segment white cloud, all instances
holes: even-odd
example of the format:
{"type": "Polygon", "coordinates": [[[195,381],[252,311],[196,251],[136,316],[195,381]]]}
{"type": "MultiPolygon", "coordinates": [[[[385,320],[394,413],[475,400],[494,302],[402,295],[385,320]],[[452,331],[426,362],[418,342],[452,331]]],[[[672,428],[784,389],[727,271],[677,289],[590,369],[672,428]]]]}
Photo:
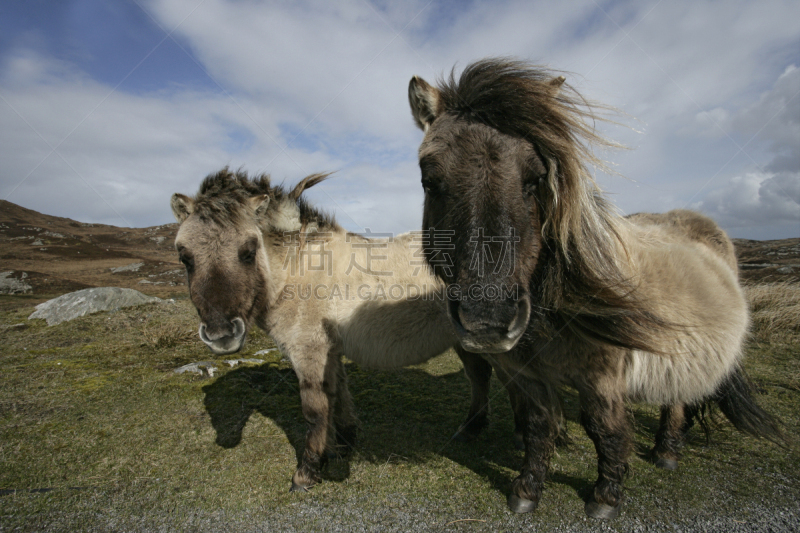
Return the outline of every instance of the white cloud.
{"type": "Polygon", "coordinates": [[[800,231],[800,173],[792,173],[786,172],[777,174],[753,172],[731,178],[725,186],[710,192],[698,207],[714,216],[722,223],[731,228],[741,228],[769,224],[773,225],[782,223],[795,224],[795,231],[800,231]]]}
{"type": "Polygon", "coordinates": [[[721,133],[720,124],[725,123],[728,119],[729,116],[728,111],[720,107],[718,107],[707,111],[701,111],[695,116],[696,124],[700,129],[697,133],[701,135],[706,134],[717,138],[721,133]]]}
{"type": "Polygon", "coordinates": [[[602,178],[623,211],[663,210],[696,204],[724,218],[757,197],[779,214],[770,183],[787,188],[783,172],[798,171],[797,105],[783,106],[798,76],[790,68],[772,85],[787,65],[798,61],[800,2],[743,2],[734,9],[714,2],[578,3],[478,2],[456,6],[423,0],[375,6],[365,1],[268,3],[215,0],[152,0],[144,4],[149,14],[196,58],[213,79],[207,92],[172,86],[151,94],[130,94],[98,82],[72,65],[18,48],[0,59],[0,155],[4,162],[0,183],[0,196],[46,213],[114,224],[150,225],[169,221],[168,198],[173,191],[192,192],[204,175],[226,165],[271,173],[277,181],[295,182],[310,172],[337,170],[336,177],[308,192],[311,198],[352,230],[405,231],[419,228],[422,197],[414,154],[422,137],[410,118],[405,88],[412,73],[433,80],[456,64],[459,70],[474,59],[491,55],[509,55],[548,62],[555,67],[576,72],[568,80],[588,96],[612,104],[640,120],[631,124],[645,133],[610,128],[606,131],[636,149],[612,155],[621,173],[637,181],[602,178]],[[745,148],[753,158],[733,158],[741,145],[758,132],[758,138],[745,148]]]}
{"type": "Polygon", "coordinates": [[[766,147],[767,162],[758,170],[734,176],[708,193],[703,201],[698,204],[698,208],[717,217],[723,224],[736,229],[760,226],[781,227],[785,236],[800,236],[800,70],[791,64],[779,77],[770,90],[761,94],[757,101],[745,107],[733,115],[721,117],[720,123],[722,128],[730,129],[732,135],[743,139],[742,148],[745,153],[762,145],[766,147]]]}
{"type": "Polygon", "coordinates": [[[765,143],[774,157],[767,167],[771,171],[800,171],[800,70],[792,63],[780,76],[772,89],[761,95],[758,102],[747,108],[731,121],[731,126],[745,134],[753,136],[749,142],[754,143],[765,143]]]}
{"type": "MultiPolygon", "coordinates": [[[[173,189],[191,192],[204,175],[224,165],[259,164],[264,158],[279,155],[280,130],[275,122],[262,121],[258,128],[241,108],[225,96],[187,91],[140,96],[120,92],[81,76],[62,63],[27,54],[21,58],[11,58],[8,71],[13,78],[4,88],[0,105],[0,155],[4,162],[1,193],[4,198],[41,211],[82,220],[134,226],[168,222],[168,199],[173,189]],[[250,146],[237,146],[236,139],[243,135],[251,138],[250,146]]],[[[278,159],[276,167],[295,178],[306,174],[291,163],[291,158],[330,166],[332,159],[309,158],[291,150],[278,159]]]]}
{"type": "Polygon", "coordinates": [[[314,119],[311,130],[334,134],[358,132],[369,134],[388,144],[408,143],[413,138],[406,101],[406,87],[416,62],[414,54],[397,31],[403,29],[416,5],[423,11],[424,3],[412,4],[400,13],[380,13],[366,2],[301,2],[297,4],[207,1],[193,13],[196,1],[152,1],[149,7],[165,28],[177,28],[176,33],[187,42],[215,80],[241,94],[257,105],[285,110],[283,120],[298,130],[304,128],[314,119]]]}

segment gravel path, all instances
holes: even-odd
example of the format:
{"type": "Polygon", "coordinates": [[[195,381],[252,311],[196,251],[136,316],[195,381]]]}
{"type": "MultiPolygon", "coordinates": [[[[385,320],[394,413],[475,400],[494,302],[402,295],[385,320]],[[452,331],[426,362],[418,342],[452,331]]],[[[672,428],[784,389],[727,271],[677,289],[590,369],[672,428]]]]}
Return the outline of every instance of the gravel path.
{"type": "Polygon", "coordinates": [[[610,523],[587,518],[571,508],[558,517],[533,514],[521,516],[505,511],[500,516],[465,518],[469,513],[451,505],[447,511],[442,511],[436,503],[424,498],[408,498],[400,496],[379,507],[367,497],[357,498],[347,504],[334,507],[318,501],[312,497],[275,511],[261,509],[235,513],[221,511],[209,513],[179,511],[168,515],[145,510],[138,516],[119,516],[112,507],[101,513],[42,514],[16,523],[13,516],[0,516],[0,532],[45,530],[50,531],[94,531],[163,532],[182,531],[205,532],[397,532],[425,532],[456,531],[460,532],[541,531],[572,533],[616,531],[621,532],[707,532],[711,533],[800,532],[800,502],[792,507],[775,508],[764,502],[743,508],[732,517],[728,515],[715,516],[707,511],[686,513],[669,520],[652,520],[625,514],[610,523]]]}

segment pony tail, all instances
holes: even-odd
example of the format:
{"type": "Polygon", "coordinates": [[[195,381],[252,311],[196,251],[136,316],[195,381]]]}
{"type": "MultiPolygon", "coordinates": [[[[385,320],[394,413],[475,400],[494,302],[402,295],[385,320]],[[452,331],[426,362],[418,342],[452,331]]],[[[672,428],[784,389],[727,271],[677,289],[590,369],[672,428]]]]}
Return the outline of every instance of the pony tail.
{"type": "Polygon", "coordinates": [[[786,436],[780,429],[781,423],[757,404],[752,396],[755,390],[754,386],[741,368],[737,367],[722,383],[715,394],[709,400],[715,402],[726,417],[734,426],[738,430],[758,438],[763,438],[782,446],[788,443],[786,436]]]}

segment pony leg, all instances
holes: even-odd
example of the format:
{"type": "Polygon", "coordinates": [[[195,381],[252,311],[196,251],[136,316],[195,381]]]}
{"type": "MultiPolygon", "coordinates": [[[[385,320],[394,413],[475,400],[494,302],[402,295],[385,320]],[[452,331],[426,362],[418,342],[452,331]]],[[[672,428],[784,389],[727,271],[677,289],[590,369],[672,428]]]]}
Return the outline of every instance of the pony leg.
{"type": "Polygon", "coordinates": [[[514,431],[514,447],[518,450],[525,450],[526,448],[524,437],[524,429],[526,422],[526,415],[524,411],[524,403],[517,398],[517,393],[511,388],[507,388],[510,403],[513,411],[515,428],[514,431]]]}
{"type": "Polygon", "coordinates": [[[586,504],[585,511],[590,517],[610,519],[618,516],[623,497],[623,483],[628,470],[627,459],[631,450],[631,430],[624,403],[623,397],[619,394],[600,395],[593,387],[587,387],[580,391],[581,407],[581,422],[586,432],[594,444],[598,457],[598,478],[594,486],[593,493],[586,504]]]}
{"type": "Polygon", "coordinates": [[[651,459],[656,467],[668,470],[677,470],[680,456],[680,451],[684,444],[686,433],[692,424],[694,411],[683,404],[661,405],[659,428],[655,437],[655,445],[651,452],[651,459]]]}
{"type": "Polygon", "coordinates": [[[334,425],[336,429],[336,439],[337,451],[341,450],[341,455],[347,455],[355,446],[358,430],[358,420],[356,416],[352,398],[349,389],[347,381],[347,375],[343,365],[339,364],[338,386],[334,411],[334,425]]]}
{"type": "Polygon", "coordinates": [[[472,388],[470,408],[465,421],[458,429],[452,439],[459,441],[469,442],[475,439],[488,424],[488,415],[489,407],[488,403],[489,385],[493,367],[482,356],[468,352],[458,345],[455,350],[461,361],[472,388]]]}
{"type": "Polygon", "coordinates": [[[546,475],[555,446],[555,439],[558,433],[558,414],[553,408],[557,403],[557,398],[554,403],[555,391],[545,383],[528,382],[521,384],[510,383],[509,393],[515,398],[519,408],[517,411],[524,420],[522,430],[525,449],[525,457],[521,473],[512,483],[512,489],[507,500],[508,508],[517,513],[526,513],[535,510],[540,500],[546,475]]]}
{"type": "Polygon", "coordinates": [[[338,368],[342,364],[339,355],[329,353],[315,360],[324,361],[328,364],[315,365],[320,368],[296,369],[298,374],[302,408],[303,414],[309,425],[305,441],[305,446],[297,468],[292,479],[291,491],[304,491],[321,481],[320,471],[327,461],[326,450],[333,447],[330,442],[334,433],[332,432],[334,408],[336,403],[338,368]]]}
{"type": "Polygon", "coordinates": [[[508,392],[510,404],[514,415],[514,421],[515,425],[514,434],[514,447],[518,450],[525,451],[525,445],[523,435],[527,415],[525,411],[525,402],[519,399],[518,396],[523,393],[515,386],[514,387],[512,378],[504,368],[499,367],[496,369],[498,377],[508,392]]]}
{"type": "MultiPolygon", "coordinates": [[[[488,417],[489,407],[488,403],[489,385],[492,372],[492,365],[481,356],[464,350],[459,346],[454,349],[461,360],[472,387],[472,398],[469,412],[466,420],[459,428],[453,438],[458,441],[469,442],[475,439],[488,424],[488,417]]],[[[497,374],[507,391],[515,420],[514,443],[515,448],[519,450],[525,450],[523,438],[523,428],[525,424],[524,403],[517,400],[517,393],[511,383],[511,377],[501,368],[497,368],[497,374]]]]}

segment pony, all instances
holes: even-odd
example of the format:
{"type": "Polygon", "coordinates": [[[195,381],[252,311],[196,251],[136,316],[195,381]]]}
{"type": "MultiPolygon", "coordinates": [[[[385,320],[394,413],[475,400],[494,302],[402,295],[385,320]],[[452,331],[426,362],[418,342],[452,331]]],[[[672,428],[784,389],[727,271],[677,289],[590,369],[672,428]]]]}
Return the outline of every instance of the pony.
{"type": "Polygon", "coordinates": [[[489,383],[493,368],[481,356],[462,350],[450,326],[445,308],[444,285],[432,275],[421,254],[422,238],[414,234],[372,239],[345,231],[333,217],[311,206],[302,196],[304,191],[328,178],[327,174],[308,175],[291,190],[271,185],[268,174],[249,178],[243,170],[234,173],[225,168],[206,177],[194,199],[177,193],[171,197],[171,209],[180,226],[174,242],[181,262],[186,268],[189,294],[200,318],[199,337],[217,356],[237,352],[244,346],[248,331],[254,324],[268,333],[291,362],[299,381],[303,415],[309,424],[304,449],[292,479],[291,491],[307,490],[321,480],[320,472],[329,455],[348,452],[356,439],[357,421],[342,360],[343,354],[365,368],[390,369],[419,364],[454,347],[472,384],[472,401],[467,417],[454,438],[471,441],[487,424],[489,383]]]}
{"type": "Polygon", "coordinates": [[[571,385],[580,393],[580,422],[594,444],[598,459],[598,478],[584,508],[588,515],[600,519],[619,515],[633,437],[624,402],[630,400],[661,404],[661,419],[651,456],[657,467],[676,469],[685,434],[702,407],[714,402],[738,430],[778,442],[783,440],[779,422],[755,403],[752,388],[741,367],[749,316],[731,240],[711,219],[687,210],[623,217],[617,214],[594,180],[588,168],[605,166],[592,149],[616,146],[593,129],[594,120],[606,119],[612,108],[586,101],[559,73],[511,59],[489,58],[468,65],[457,80],[454,72],[435,87],[415,75],[407,88],[412,115],[424,135],[418,154],[424,192],[423,231],[453,236],[445,245],[451,259],[448,265],[438,260],[444,248],[435,238],[427,240],[424,252],[437,276],[448,285],[447,313],[456,336],[466,350],[491,354],[491,365],[512,378],[506,382],[521,403],[525,456],[521,474],[513,481],[507,505],[515,512],[532,512],[538,505],[558,429],[559,387],[571,385]]]}

